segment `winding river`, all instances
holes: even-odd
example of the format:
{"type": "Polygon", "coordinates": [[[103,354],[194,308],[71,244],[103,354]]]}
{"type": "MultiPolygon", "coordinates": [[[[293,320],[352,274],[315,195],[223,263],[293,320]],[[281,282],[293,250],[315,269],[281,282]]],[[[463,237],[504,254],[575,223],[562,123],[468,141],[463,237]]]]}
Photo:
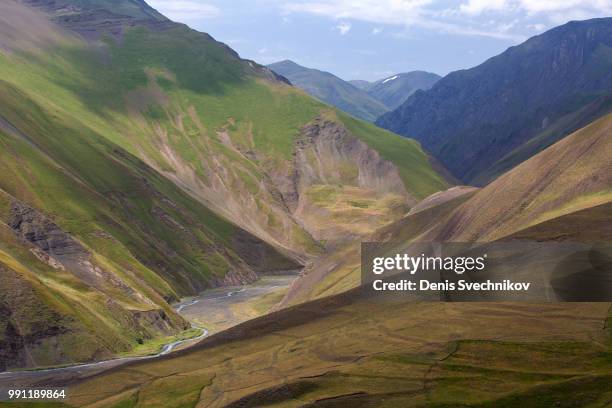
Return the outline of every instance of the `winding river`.
{"type": "MultiPolygon", "coordinates": [[[[10,371],[0,373],[0,396],[5,394],[7,389],[44,387],[94,375],[109,369],[132,361],[153,359],[169,354],[178,349],[187,348],[213,333],[220,331],[257,316],[257,307],[253,306],[268,296],[280,295],[295,279],[297,275],[266,276],[252,284],[241,287],[230,287],[207,290],[195,297],[184,300],[174,306],[175,310],[191,323],[193,328],[200,329],[202,334],[194,338],[183,340],[179,340],[163,345],[157,354],[152,355],[116,358],[97,362],[34,370],[10,371]]],[[[266,302],[258,308],[265,308],[266,302]]]]}

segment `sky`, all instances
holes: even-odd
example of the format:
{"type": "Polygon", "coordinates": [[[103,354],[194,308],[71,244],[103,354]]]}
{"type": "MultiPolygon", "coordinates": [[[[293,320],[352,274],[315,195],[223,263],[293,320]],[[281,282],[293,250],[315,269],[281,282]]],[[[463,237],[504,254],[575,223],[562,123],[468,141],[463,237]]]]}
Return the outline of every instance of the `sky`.
{"type": "Polygon", "coordinates": [[[243,57],[265,64],[290,59],[302,65],[331,72],[346,80],[361,79],[372,81],[385,78],[397,73],[415,70],[423,70],[445,75],[452,71],[473,67],[504,50],[546,30],[569,21],[612,16],[612,0],[328,0],[148,0],[149,4],[170,18],[207,33],[230,46],[243,57]]]}

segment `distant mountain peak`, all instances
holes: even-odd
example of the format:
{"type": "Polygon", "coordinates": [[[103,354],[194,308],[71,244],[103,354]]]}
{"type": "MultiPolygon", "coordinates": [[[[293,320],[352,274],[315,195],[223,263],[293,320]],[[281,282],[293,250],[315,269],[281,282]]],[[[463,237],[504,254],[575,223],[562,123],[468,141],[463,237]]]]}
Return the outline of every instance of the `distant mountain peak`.
{"type": "Polygon", "coordinates": [[[284,60],[269,65],[268,67],[288,79],[297,86],[304,89],[312,95],[355,116],[371,121],[375,120],[377,116],[400,105],[411,95],[418,90],[428,89],[440,79],[438,75],[422,71],[416,71],[396,74],[374,82],[359,80],[344,81],[331,73],[315,69],[303,67],[291,60],[284,60]]]}
{"type": "Polygon", "coordinates": [[[398,73],[377,81],[367,86],[367,90],[368,94],[383,103],[391,110],[399,106],[414,93],[419,90],[428,89],[432,87],[440,78],[438,75],[423,71],[410,71],[412,72],[398,73]]]}
{"type": "Polygon", "coordinates": [[[350,83],[345,81],[331,73],[311,68],[304,67],[290,60],[284,60],[267,66],[279,75],[286,78],[293,84],[298,87],[303,89],[311,95],[356,117],[373,122],[377,118],[388,110],[386,106],[366,93],[362,90],[350,83]]]}
{"type": "Polygon", "coordinates": [[[382,83],[384,84],[397,79],[399,76],[400,75],[396,75],[394,76],[393,76],[384,80],[383,81],[382,83]]]}

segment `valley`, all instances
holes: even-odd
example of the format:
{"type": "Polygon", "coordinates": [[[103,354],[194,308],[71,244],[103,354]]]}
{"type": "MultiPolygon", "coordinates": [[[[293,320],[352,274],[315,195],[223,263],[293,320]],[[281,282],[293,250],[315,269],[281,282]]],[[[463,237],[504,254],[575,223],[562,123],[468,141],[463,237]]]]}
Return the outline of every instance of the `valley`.
{"type": "Polygon", "coordinates": [[[447,406],[455,404],[482,407],[527,405],[536,394],[543,405],[561,402],[567,406],[604,406],[610,397],[609,334],[603,328],[610,319],[608,303],[540,305],[480,303],[469,304],[381,302],[352,292],[339,297],[309,303],[257,319],[210,337],[195,347],[148,363],[135,362],[70,386],[70,406],[141,406],[178,407],[187,404],[215,407],[234,406],[344,406],[348,403],[360,406],[447,406]]]}
{"type": "MultiPolygon", "coordinates": [[[[572,21],[538,34],[475,67],[440,76],[424,71],[368,73],[378,81],[345,81],[328,72],[303,67],[289,60],[263,66],[209,35],[168,18],[142,0],[4,0],[0,2],[0,407],[178,408],[195,407],[323,407],[603,408],[612,403],[612,287],[607,277],[612,269],[612,57],[612,17],[572,21]],[[372,244],[383,258],[424,245],[458,243],[502,257],[502,269],[494,283],[488,270],[462,275],[468,287],[504,292],[500,282],[544,281],[547,301],[483,296],[478,303],[448,294],[425,300],[400,293],[373,293],[364,275],[365,243],[372,244]],[[5,402],[5,390],[16,388],[67,388],[67,400],[48,402],[5,402]],[[516,258],[517,243],[530,250],[516,258]],[[537,251],[548,244],[561,250],[537,251]]],[[[343,41],[364,31],[360,25],[331,28],[343,41]]],[[[388,35],[376,26],[370,36],[388,35]]],[[[258,55],[271,59],[266,47],[258,55]]]]}
{"type": "Polygon", "coordinates": [[[0,69],[0,145],[0,275],[0,311],[3,335],[0,370],[98,361],[131,351],[144,341],[176,335],[190,327],[168,304],[210,288],[250,284],[266,273],[298,268],[344,240],[354,239],[400,217],[415,202],[449,184],[434,168],[434,160],[415,143],[328,107],[287,84],[267,68],[242,59],[226,45],[153,12],[146,3],[128,0],[122,14],[105,13],[106,2],[11,0],[0,4],[3,28],[17,35],[1,37],[0,69]],[[28,26],[39,25],[46,35],[29,35],[28,26]]]}
{"type": "Polygon", "coordinates": [[[281,275],[266,277],[246,286],[206,290],[195,297],[186,299],[172,306],[176,312],[191,324],[192,330],[181,339],[172,338],[166,343],[155,341],[150,344],[146,343],[124,357],[84,364],[67,365],[63,367],[43,367],[33,370],[25,370],[0,373],[0,392],[4,393],[11,387],[29,388],[48,383],[68,382],[89,377],[116,367],[132,362],[156,359],[193,346],[204,338],[237,325],[245,321],[268,313],[297,276],[293,270],[294,275],[281,275]]]}

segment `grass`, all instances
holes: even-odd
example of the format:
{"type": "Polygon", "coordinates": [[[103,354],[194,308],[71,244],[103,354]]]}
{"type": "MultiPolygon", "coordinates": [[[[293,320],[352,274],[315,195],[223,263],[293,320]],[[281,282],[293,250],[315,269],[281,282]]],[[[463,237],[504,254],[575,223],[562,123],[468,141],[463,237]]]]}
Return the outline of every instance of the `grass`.
{"type": "MultiPolygon", "coordinates": [[[[53,69],[43,75],[33,63],[20,74],[12,77],[17,83],[0,82],[0,97],[3,101],[2,116],[27,136],[20,137],[0,131],[0,138],[3,175],[0,179],[0,187],[13,196],[28,202],[52,217],[63,229],[79,239],[94,253],[97,263],[119,277],[138,293],[173,315],[164,299],[178,298],[179,294],[190,293],[214,274],[221,275],[239,258],[230,247],[235,227],[217,216],[114,144],[115,130],[89,110],[72,93],[64,91],[48,78],[53,69]],[[159,208],[179,225],[187,226],[183,231],[171,223],[165,223],[154,215],[154,208],[159,208]],[[214,247],[219,245],[229,248],[221,253],[214,247]],[[178,255],[169,258],[168,251],[178,255]],[[109,238],[101,238],[100,231],[109,238]],[[185,230],[190,238],[185,240],[185,230]]],[[[92,296],[73,278],[67,276],[67,281],[43,280],[42,292],[51,294],[44,302],[50,302],[50,309],[75,318],[73,339],[80,339],[78,348],[65,344],[65,349],[72,349],[62,357],[82,362],[99,350],[121,351],[136,343],[136,337],[141,335],[118,323],[115,316],[78,305],[103,304],[107,301],[103,296],[92,296]],[[68,294],[58,305],[49,300],[63,292],[68,294]],[[73,287],[67,291],[66,282],[73,287]],[[105,336],[109,342],[101,341],[105,336]]],[[[42,343],[32,355],[40,365],[55,364],[56,349],[42,343]]],[[[108,293],[126,308],[143,307],[138,303],[115,290],[108,293]]],[[[18,67],[3,56],[0,70],[9,71],[18,67]]],[[[2,212],[6,218],[9,201],[4,194],[2,212]]],[[[28,260],[26,268],[31,268],[39,261],[28,260]]],[[[67,336],[60,344],[71,339],[67,336]]]]}
{"type": "Polygon", "coordinates": [[[286,293],[286,290],[281,290],[266,295],[259,299],[253,307],[255,311],[258,315],[263,315],[269,313],[271,309],[279,303],[284,297],[286,293]]]}
{"type": "Polygon", "coordinates": [[[330,235],[322,235],[330,239],[349,234],[362,236],[372,232],[398,219],[409,210],[409,206],[404,197],[398,194],[388,193],[380,193],[373,190],[346,185],[315,184],[307,188],[304,193],[307,202],[315,211],[309,211],[302,217],[314,228],[319,228],[323,230],[332,230],[330,235]],[[329,224],[331,220],[333,224],[329,224]]]}
{"type": "Polygon", "coordinates": [[[381,157],[391,162],[397,166],[408,192],[421,199],[446,188],[447,184],[441,176],[433,170],[427,155],[422,149],[419,143],[414,140],[399,136],[368,123],[351,117],[341,112],[336,112],[337,116],[350,132],[380,153],[381,157]]]}
{"type": "Polygon", "coordinates": [[[601,332],[601,325],[608,315],[608,304],[586,304],[528,305],[418,303],[397,301],[392,304],[357,298],[347,304],[325,301],[286,311],[272,320],[250,323],[231,341],[218,341],[163,361],[146,362],[126,370],[119,369],[75,386],[70,403],[75,406],[94,403],[102,407],[117,403],[114,390],[120,388],[127,398],[136,390],[141,398],[154,398],[158,405],[171,404],[176,398],[210,406],[224,406],[239,400],[247,406],[298,406],[334,397],[342,405],[394,407],[507,406],[518,403],[533,407],[548,407],[560,400],[563,407],[597,406],[610,397],[610,348],[602,343],[610,340],[601,332]],[[164,378],[165,389],[158,389],[156,378],[164,378]]]}
{"type": "Polygon", "coordinates": [[[202,335],[202,329],[192,328],[174,335],[146,340],[147,339],[141,339],[136,346],[129,351],[125,353],[120,354],[121,357],[127,357],[140,356],[155,355],[161,352],[164,345],[174,342],[192,339],[202,335]]]}

